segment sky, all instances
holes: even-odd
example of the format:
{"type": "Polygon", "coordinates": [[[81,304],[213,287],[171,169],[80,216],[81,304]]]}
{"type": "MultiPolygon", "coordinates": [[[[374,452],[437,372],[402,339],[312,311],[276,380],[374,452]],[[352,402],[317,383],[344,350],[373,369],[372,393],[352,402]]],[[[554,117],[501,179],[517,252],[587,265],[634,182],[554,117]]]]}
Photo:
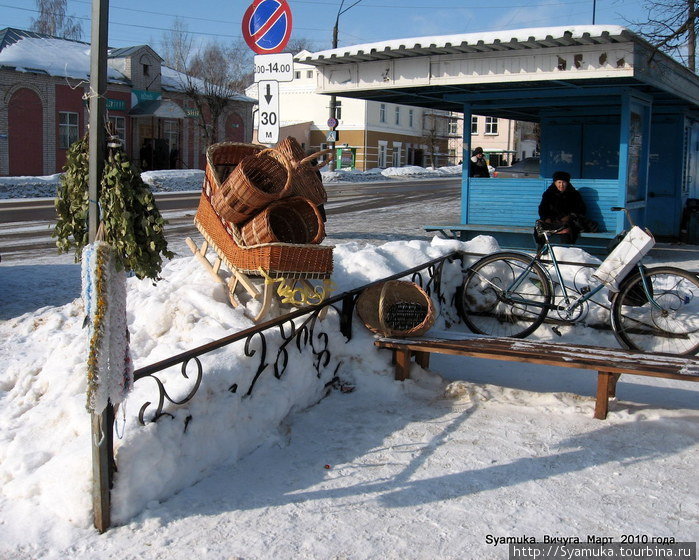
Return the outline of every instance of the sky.
{"type": "MultiPolygon", "coordinates": [[[[397,38],[549,26],[591,24],[594,6],[596,24],[627,25],[643,15],[642,0],[495,0],[491,3],[484,0],[461,1],[453,0],[362,0],[356,5],[350,0],[344,3],[343,9],[350,7],[339,19],[339,46],[344,46],[397,38]]],[[[113,47],[123,47],[147,43],[158,49],[163,34],[173,25],[175,16],[183,20],[192,36],[203,42],[212,38],[225,43],[241,39],[241,19],[251,1],[187,0],[112,0],[109,4],[110,15],[109,44],[113,47]]],[[[342,0],[290,0],[293,22],[292,39],[304,38],[311,42],[315,51],[331,48],[332,31],[342,0]]],[[[13,27],[28,29],[37,13],[35,0],[0,0],[0,27],[13,27]]],[[[83,40],[89,40],[91,0],[67,0],[67,14],[79,18],[83,28],[83,40]]]]}

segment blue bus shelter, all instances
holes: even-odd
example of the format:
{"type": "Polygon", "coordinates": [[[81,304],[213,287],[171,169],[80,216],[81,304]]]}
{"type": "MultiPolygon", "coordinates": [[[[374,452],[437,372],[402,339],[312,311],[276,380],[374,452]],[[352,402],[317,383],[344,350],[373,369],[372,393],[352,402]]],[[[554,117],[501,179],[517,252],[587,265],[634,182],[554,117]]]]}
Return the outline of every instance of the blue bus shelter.
{"type": "MultiPolygon", "coordinates": [[[[539,123],[540,131],[541,165],[539,178],[470,178],[465,164],[462,180],[460,223],[429,226],[433,229],[451,229],[465,240],[482,233],[494,235],[504,246],[531,244],[531,233],[541,195],[551,182],[553,171],[567,171],[588,205],[588,217],[599,222],[601,233],[587,237],[588,244],[600,246],[625,227],[623,214],[610,212],[612,205],[629,207],[636,222],[650,228],[658,237],[679,238],[684,206],[688,199],[699,198],[699,188],[696,183],[699,151],[699,78],[672,58],[656,50],[636,34],[623,27],[598,25],[525,29],[496,32],[414,38],[359,45],[313,53],[302,60],[319,69],[318,92],[462,113],[466,124],[474,114],[539,123]]],[[[467,163],[471,152],[470,131],[465,127],[462,160],[467,163]]]]}

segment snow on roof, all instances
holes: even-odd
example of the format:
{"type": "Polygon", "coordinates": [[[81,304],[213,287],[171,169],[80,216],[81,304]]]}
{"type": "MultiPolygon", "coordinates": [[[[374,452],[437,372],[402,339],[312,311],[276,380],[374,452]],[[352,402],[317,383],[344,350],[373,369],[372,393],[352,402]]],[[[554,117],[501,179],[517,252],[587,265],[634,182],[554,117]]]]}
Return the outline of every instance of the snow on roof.
{"type": "Polygon", "coordinates": [[[355,45],[311,53],[305,56],[296,55],[299,61],[314,64],[323,64],[331,62],[340,62],[340,58],[360,56],[369,57],[375,53],[385,53],[389,51],[402,51],[406,57],[421,54],[446,54],[458,51],[460,47],[483,47],[469,50],[504,50],[503,44],[513,48],[525,48],[611,42],[628,41],[634,38],[641,40],[636,35],[624,27],[611,25],[581,25],[579,26],[567,26],[527,28],[512,30],[406,38],[355,45]],[[500,48],[488,49],[484,47],[495,44],[500,48]],[[445,52],[441,49],[451,49],[445,52]]]}
{"type": "MultiPolygon", "coordinates": [[[[161,68],[161,86],[164,91],[173,91],[182,92],[191,85],[195,87],[200,91],[205,91],[204,82],[197,78],[185,74],[164,65],[161,68]]],[[[231,90],[229,92],[229,99],[249,103],[257,103],[257,99],[231,90]]]]}
{"type": "MultiPolygon", "coordinates": [[[[5,41],[4,46],[0,52],[0,67],[8,67],[20,72],[42,73],[47,75],[88,81],[90,77],[90,44],[83,42],[41,35],[8,28],[2,31],[12,31],[11,41],[5,41]]],[[[161,85],[163,90],[182,92],[189,83],[201,85],[202,81],[195,78],[188,79],[184,74],[165,66],[161,66],[161,85]]],[[[116,58],[124,57],[146,47],[156,54],[148,44],[109,50],[110,63],[116,58]]],[[[107,78],[109,82],[131,85],[130,80],[119,71],[108,63],[107,78]]],[[[230,98],[238,101],[256,103],[256,100],[245,95],[231,91],[230,98]]]]}
{"type": "MultiPolygon", "coordinates": [[[[90,59],[90,45],[85,43],[49,37],[23,37],[22,39],[5,47],[0,53],[0,66],[13,68],[18,71],[43,73],[48,75],[83,80],[89,80],[90,59]]],[[[113,68],[108,67],[108,80],[112,82],[129,83],[124,75],[113,68]]]]}

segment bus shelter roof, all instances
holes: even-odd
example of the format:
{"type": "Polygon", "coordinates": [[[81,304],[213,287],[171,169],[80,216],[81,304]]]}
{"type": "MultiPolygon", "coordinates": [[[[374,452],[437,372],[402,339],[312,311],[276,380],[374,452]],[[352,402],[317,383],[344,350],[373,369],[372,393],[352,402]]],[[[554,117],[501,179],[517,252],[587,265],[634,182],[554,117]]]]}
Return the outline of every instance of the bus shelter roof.
{"type": "Polygon", "coordinates": [[[546,27],[493,32],[411,38],[356,45],[312,53],[302,53],[297,62],[316,66],[319,73],[317,87],[318,93],[461,112],[467,104],[475,113],[536,122],[546,115],[574,113],[618,114],[624,94],[629,94],[660,107],[695,109],[699,104],[699,78],[674,59],[656,50],[642,38],[623,26],[590,26],[546,27]]]}

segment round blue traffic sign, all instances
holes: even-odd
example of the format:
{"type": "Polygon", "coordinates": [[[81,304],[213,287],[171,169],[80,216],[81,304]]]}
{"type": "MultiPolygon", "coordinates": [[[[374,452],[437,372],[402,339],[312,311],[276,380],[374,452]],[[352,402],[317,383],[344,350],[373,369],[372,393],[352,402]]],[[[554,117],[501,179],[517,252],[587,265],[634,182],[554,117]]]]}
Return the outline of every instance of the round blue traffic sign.
{"type": "Polygon", "coordinates": [[[287,44],[291,34],[292,24],[291,10],[286,0],[254,0],[243,15],[242,28],[243,38],[251,49],[258,54],[272,54],[282,52],[287,44]]]}

